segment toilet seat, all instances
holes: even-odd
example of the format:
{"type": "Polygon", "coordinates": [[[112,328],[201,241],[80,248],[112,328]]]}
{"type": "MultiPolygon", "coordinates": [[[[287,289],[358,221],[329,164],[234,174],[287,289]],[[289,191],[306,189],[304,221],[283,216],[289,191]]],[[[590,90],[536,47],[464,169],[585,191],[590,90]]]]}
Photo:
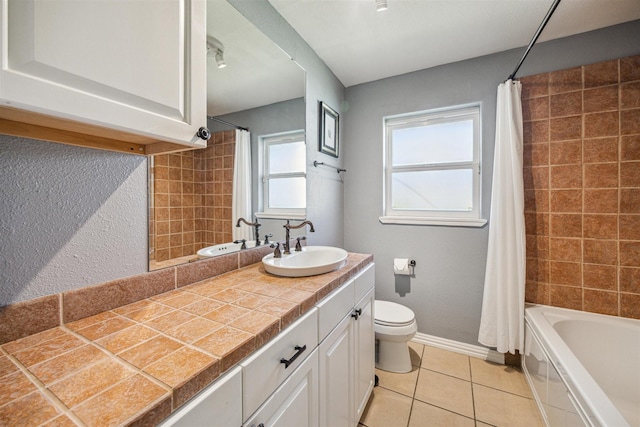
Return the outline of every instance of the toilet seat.
{"type": "Polygon", "coordinates": [[[394,327],[406,326],[412,324],[415,320],[415,316],[412,310],[402,305],[392,302],[375,300],[375,317],[374,322],[379,325],[394,327]]]}

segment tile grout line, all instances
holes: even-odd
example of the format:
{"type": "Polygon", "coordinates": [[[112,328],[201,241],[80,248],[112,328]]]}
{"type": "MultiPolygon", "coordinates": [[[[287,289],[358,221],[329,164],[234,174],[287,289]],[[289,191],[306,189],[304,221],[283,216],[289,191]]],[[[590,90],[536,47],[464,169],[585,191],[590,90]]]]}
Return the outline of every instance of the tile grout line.
{"type": "MultiPolygon", "coordinates": [[[[439,406],[416,398],[417,388],[422,369],[460,380],[464,379],[447,374],[438,370],[423,368],[422,365],[425,355],[425,351],[428,346],[422,345],[423,352],[420,358],[420,366],[411,365],[419,369],[417,375],[409,409],[409,417],[407,422],[407,426],[412,426],[411,421],[416,399],[425,404],[438,408],[450,413],[472,420],[475,425],[491,425],[487,421],[479,420],[475,403],[474,384],[489,389],[523,399],[532,400],[532,397],[520,393],[482,384],[474,380],[472,358],[467,356],[467,364],[469,371],[469,381],[465,380],[471,387],[471,394],[473,413],[472,418],[448,408],[439,406]]],[[[383,386],[382,388],[391,392],[406,396],[402,393],[383,386]]],[[[360,423],[362,427],[368,427],[364,424],[360,423]]]]}
{"type": "MultiPolygon", "coordinates": [[[[416,394],[418,383],[420,376],[420,372],[422,368],[421,366],[424,355],[424,351],[425,347],[426,346],[422,345],[422,351],[420,355],[419,360],[420,364],[417,366],[417,370],[418,370],[413,392],[411,397],[412,397],[411,403],[409,411],[409,415],[407,421],[407,427],[409,427],[410,426],[413,409],[416,398],[416,394]]],[[[413,369],[413,364],[412,367],[413,369]]]]}
{"type": "MultiPolygon", "coordinates": [[[[0,352],[6,356],[31,383],[35,385],[36,389],[24,396],[37,392],[41,393],[49,402],[54,407],[61,412],[53,418],[47,421],[48,422],[60,417],[61,415],[65,415],[78,425],[85,426],[86,424],[72,411],[71,407],[68,406],[53,393],[49,390],[47,386],[30,371],[28,367],[24,364],[12,354],[3,348],[0,348],[0,352]]],[[[24,398],[23,396],[13,401],[24,398]]]]}
{"type": "Polygon", "coordinates": [[[467,360],[469,371],[470,384],[471,390],[471,400],[473,413],[474,425],[477,425],[478,421],[476,411],[474,389],[473,384],[474,386],[472,369],[471,362],[471,358],[467,356],[467,360]]]}

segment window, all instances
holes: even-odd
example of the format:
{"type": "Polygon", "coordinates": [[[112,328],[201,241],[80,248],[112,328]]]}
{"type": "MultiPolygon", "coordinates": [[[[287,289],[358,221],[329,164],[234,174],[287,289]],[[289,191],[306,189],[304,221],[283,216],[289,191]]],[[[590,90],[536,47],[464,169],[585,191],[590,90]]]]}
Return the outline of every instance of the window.
{"type": "Polygon", "coordinates": [[[262,217],[295,218],[306,216],[306,148],[304,131],[291,132],[260,137],[261,150],[262,200],[263,210],[262,217]]]}
{"type": "Polygon", "coordinates": [[[423,224],[481,226],[487,222],[481,218],[480,199],[480,105],[435,110],[385,118],[385,155],[384,216],[379,219],[384,223],[423,224]]]}

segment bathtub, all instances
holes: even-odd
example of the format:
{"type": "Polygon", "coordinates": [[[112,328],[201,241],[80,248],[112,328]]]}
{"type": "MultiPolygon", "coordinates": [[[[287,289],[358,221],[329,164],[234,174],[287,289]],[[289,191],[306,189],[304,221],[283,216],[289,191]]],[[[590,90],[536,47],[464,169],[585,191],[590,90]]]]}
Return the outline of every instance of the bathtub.
{"type": "Polygon", "coordinates": [[[525,348],[522,358],[525,375],[547,425],[552,426],[603,426],[610,427],[627,426],[640,427],[640,320],[615,317],[540,305],[527,304],[525,310],[525,348]]]}

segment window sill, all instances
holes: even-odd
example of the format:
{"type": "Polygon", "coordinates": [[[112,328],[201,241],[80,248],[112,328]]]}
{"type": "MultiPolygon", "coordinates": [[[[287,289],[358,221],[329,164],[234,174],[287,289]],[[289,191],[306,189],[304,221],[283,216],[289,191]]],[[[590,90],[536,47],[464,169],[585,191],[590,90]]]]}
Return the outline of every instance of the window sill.
{"type": "Polygon", "coordinates": [[[447,218],[427,217],[382,216],[379,219],[381,223],[386,224],[420,225],[450,226],[461,227],[472,227],[477,228],[482,227],[487,223],[486,219],[447,218]]]}
{"type": "Polygon", "coordinates": [[[277,219],[288,220],[286,219],[293,220],[306,220],[306,213],[302,214],[272,213],[258,212],[254,215],[260,219],[277,219]]]}

